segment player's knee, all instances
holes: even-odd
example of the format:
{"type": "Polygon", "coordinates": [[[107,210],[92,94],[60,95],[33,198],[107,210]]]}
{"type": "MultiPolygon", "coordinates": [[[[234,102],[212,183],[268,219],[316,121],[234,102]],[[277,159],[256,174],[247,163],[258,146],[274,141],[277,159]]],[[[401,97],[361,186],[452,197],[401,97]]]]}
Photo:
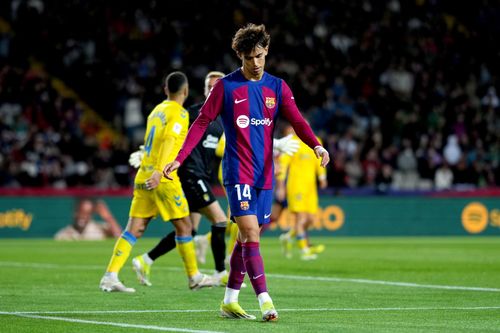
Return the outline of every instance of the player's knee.
{"type": "Polygon", "coordinates": [[[241,240],[244,242],[258,242],[260,237],[260,230],[259,228],[249,227],[245,227],[241,228],[240,226],[241,240]]]}

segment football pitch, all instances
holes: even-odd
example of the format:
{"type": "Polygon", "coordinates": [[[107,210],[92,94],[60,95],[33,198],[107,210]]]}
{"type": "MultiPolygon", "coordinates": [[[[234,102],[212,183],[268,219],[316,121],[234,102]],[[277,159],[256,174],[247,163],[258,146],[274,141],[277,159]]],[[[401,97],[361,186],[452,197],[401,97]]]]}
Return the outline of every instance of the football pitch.
{"type": "MultiPolygon", "coordinates": [[[[149,332],[160,331],[183,332],[456,332],[500,332],[500,241],[499,237],[397,238],[314,238],[313,242],[326,244],[326,251],[315,261],[300,261],[297,249],[292,260],[282,257],[279,240],[266,236],[262,241],[262,252],[266,268],[268,287],[280,317],[278,322],[269,323],[219,318],[218,310],[225,288],[218,287],[194,292],[189,290],[179,255],[173,252],[157,260],[152,269],[152,287],[139,286],[128,260],[120,276],[126,285],[137,289],[136,294],[104,293],[97,288],[111,253],[113,242],[57,242],[50,240],[4,239],[0,240],[0,332],[149,332]]],[[[258,303],[248,280],[249,287],[240,292],[240,305],[250,313],[259,316],[258,303]]],[[[142,253],[155,244],[157,239],[146,238],[138,241],[131,256],[142,253]]],[[[206,264],[200,266],[204,272],[210,272],[213,266],[210,253],[206,264]]]]}

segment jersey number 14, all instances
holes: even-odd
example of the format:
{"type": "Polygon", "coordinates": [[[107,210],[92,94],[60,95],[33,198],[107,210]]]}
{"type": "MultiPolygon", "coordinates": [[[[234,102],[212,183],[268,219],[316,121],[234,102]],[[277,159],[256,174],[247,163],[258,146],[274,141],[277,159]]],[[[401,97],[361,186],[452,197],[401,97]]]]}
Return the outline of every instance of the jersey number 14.
{"type": "Polygon", "coordinates": [[[241,185],[239,184],[234,185],[237,191],[237,196],[239,201],[243,200],[242,199],[242,197],[247,199],[250,200],[251,200],[251,194],[250,187],[248,184],[244,184],[243,187],[243,191],[241,191],[241,185]]]}

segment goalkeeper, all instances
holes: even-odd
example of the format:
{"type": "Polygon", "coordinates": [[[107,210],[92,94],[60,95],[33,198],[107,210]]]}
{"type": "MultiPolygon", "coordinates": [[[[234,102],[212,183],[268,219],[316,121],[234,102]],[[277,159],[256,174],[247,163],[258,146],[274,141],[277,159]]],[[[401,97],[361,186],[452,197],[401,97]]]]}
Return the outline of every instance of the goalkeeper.
{"type": "MultiPolygon", "coordinates": [[[[223,130],[220,118],[217,118],[208,128],[203,137],[182,166],[178,171],[179,178],[191,212],[190,217],[193,224],[193,235],[195,237],[202,215],[206,217],[211,223],[211,231],[210,244],[213,254],[215,269],[213,277],[221,286],[226,286],[228,273],[225,267],[226,247],[225,234],[228,218],[221,207],[212,190],[210,184],[212,177],[214,162],[216,158],[215,150],[223,134],[223,130]]],[[[157,245],[148,252],[133,258],[133,267],[141,284],[151,286],[150,276],[151,266],[156,259],[175,248],[175,234],[173,231],[159,241],[157,245]]],[[[274,149],[282,153],[292,155],[298,148],[299,144],[297,140],[292,139],[291,135],[274,141],[274,149]]],[[[225,75],[221,72],[213,71],[206,74],[204,89],[205,98],[217,80],[225,75]]],[[[131,154],[129,161],[132,166],[139,168],[144,150],[140,150],[131,154]]],[[[199,103],[188,108],[190,120],[190,124],[195,120],[203,103],[199,103]]]]}

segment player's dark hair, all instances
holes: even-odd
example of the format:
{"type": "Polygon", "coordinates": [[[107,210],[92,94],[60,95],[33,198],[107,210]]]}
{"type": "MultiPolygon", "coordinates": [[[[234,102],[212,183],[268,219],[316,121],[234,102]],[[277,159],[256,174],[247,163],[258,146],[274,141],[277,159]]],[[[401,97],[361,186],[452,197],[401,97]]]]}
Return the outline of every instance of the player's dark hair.
{"type": "Polygon", "coordinates": [[[247,54],[251,52],[255,47],[259,46],[263,48],[269,47],[270,39],[270,35],[266,32],[264,24],[257,25],[250,23],[244,27],[239,29],[234,36],[232,40],[232,49],[238,53],[243,54],[247,54]]]}
{"type": "Polygon", "coordinates": [[[179,71],[169,73],[165,79],[165,86],[167,89],[169,93],[175,94],[179,92],[182,88],[188,81],[188,80],[185,74],[179,71]]]}

